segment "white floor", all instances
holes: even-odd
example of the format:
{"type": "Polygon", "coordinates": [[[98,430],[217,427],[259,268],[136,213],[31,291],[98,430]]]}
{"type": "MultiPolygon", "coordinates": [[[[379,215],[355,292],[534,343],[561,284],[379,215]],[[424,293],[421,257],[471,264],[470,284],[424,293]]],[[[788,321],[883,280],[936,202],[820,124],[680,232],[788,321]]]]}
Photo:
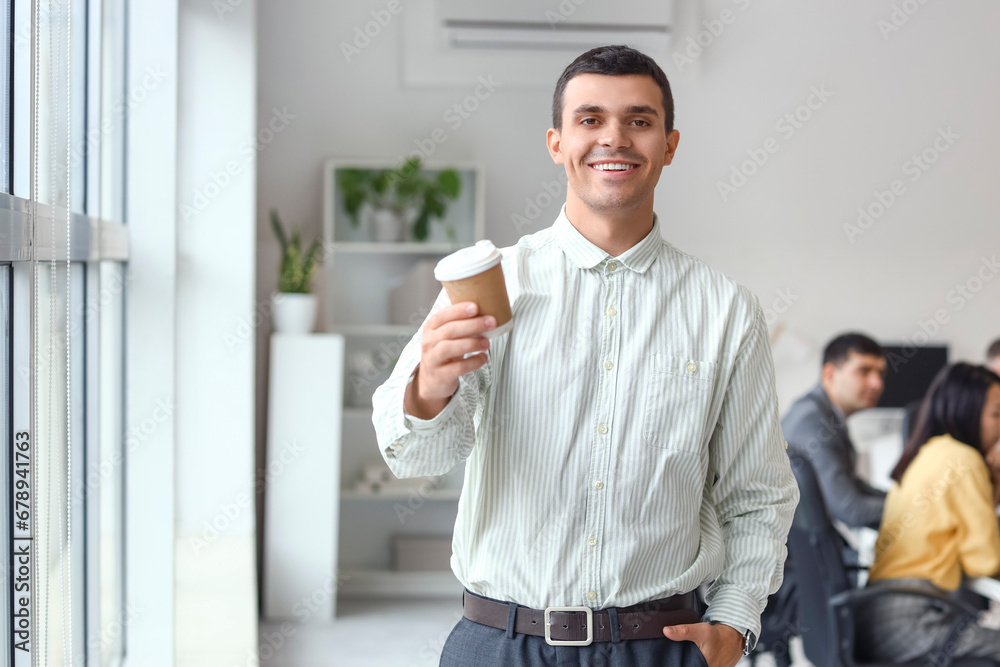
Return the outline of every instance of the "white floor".
{"type": "Polygon", "coordinates": [[[335,623],[298,624],[287,620],[282,634],[282,623],[261,621],[260,667],[436,667],[445,641],[462,614],[462,601],[414,600],[395,603],[376,601],[342,600],[338,601],[338,615],[335,623]],[[281,634],[287,635],[284,645],[270,651],[269,647],[277,643],[281,634]]]}
{"type": "MultiPolygon", "coordinates": [[[[340,600],[338,604],[338,617],[336,623],[302,625],[288,620],[282,633],[282,623],[261,621],[260,667],[436,667],[443,646],[451,630],[461,617],[461,601],[409,601],[391,605],[384,601],[340,600]]],[[[793,640],[793,667],[810,667],[801,652],[801,645],[793,640]]],[[[756,667],[774,667],[770,656],[762,656],[756,667]]],[[[744,660],[737,667],[748,667],[748,661],[744,660]]]]}
{"type": "Polygon", "coordinates": [[[192,548],[190,538],[178,536],[176,550],[176,589],[175,593],[176,615],[176,665],[195,667],[243,666],[253,662],[254,638],[258,634],[255,542],[253,534],[221,536],[213,543],[196,554],[192,548]]]}

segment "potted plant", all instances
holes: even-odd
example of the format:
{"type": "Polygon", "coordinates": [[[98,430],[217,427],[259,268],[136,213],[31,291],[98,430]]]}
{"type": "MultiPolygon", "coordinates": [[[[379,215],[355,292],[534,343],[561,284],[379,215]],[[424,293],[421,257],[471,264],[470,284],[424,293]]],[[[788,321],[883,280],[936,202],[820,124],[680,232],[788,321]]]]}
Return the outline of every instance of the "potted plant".
{"type": "MultiPolygon", "coordinates": [[[[431,218],[444,218],[447,199],[457,199],[461,191],[461,180],[457,170],[448,168],[439,171],[436,178],[428,178],[421,174],[421,157],[412,157],[395,169],[378,170],[351,168],[340,170],[339,181],[344,197],[345,208],[354,226],[360,226],[362,209],[368,204],[369,219],[373,240],[384,242],[397,242],[403,240],[407,211],[416,210],[412,231],[413,238],[424,242],[429,236],[431,218]]],[[[455,231],[448,225],[446,231],[450,240],[456,242],[455,231]]]]}
{"type": "Polygon", "coordinates": [[[278,291],[274,296],[274,324],[277,333],[301,334],[313,332],[317,310],[317,296],[311,293],[311,286],[316,267],[323,260],[319,254],[320,243],[315,239],[306,252],[302,251],[299,231],[293,231],[289,239],[286,234],[276,210],[272,209],[270,213],[270,222],[275,235],[280,243],[282,255],[280,269],[278,291]]]}

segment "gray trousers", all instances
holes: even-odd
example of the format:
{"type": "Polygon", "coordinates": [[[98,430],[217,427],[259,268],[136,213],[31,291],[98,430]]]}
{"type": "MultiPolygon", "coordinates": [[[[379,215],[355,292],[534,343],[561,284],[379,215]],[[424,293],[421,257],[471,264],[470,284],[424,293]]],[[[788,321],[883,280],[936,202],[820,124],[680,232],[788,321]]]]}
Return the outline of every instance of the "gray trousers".
{"type": "MultiPolygon", "coordinates": [[[[927,659],[932,665],[940,663],[945,656],[934,654],[958,616],[951,609],[937,608],[934,601],[912,597],[887,594],[862,607],[856,615],[856,647],[859,658],[874,662],[900,662],[927,659]]],[[[1000,631],[982,627],[973,622],[965,624],[955,638],[943,648],[952,659],[969,658],[989,658],[1000,662],[1000,631]]],[[[920,579],[891,579],[883,582],[944,593],[928,581],[920,579]]],[[[883,581],[871,582],[868,587],[877,588],[883,581]]]]}
{"type": "Polygon", "coordinates": [[[451,632],[444,645],[439,667],[707,667],[707,663],[697,646],[690,641],[676,642],[666,638],[596,642],[588,646],[549,646],[543,637],[513,633],[512,617],[506,630],[480,624],[463,617],[451,632]]]}

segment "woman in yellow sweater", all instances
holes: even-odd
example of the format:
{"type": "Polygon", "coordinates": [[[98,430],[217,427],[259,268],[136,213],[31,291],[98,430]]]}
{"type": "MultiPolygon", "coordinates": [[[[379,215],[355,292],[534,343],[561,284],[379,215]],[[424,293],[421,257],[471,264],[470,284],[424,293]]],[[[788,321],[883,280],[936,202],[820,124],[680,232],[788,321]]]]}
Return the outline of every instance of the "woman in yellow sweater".
{"type": "MultiPolygon", "coordinates": [[[[883,582],[941,592],[957,590],[963,576],[976,577],[1000,574],[1000,536],[993,483],[984,454],[1000,441],[1000,376],[984,367],[958,363],[944,368],[936,377],[921,408],[916,427],[892,476],[897,483],[887,496],[875,551],[875,561],[869,573],[869,586],[879,586],[883,582]]],[[[867,660],[885,662],[910,661],[925,655],[940,643],[956,619],[953,611],[939,608],[932,600],[891,594],[880,597],[860,611],[857,626],[857,645],[867,660]]],[[[1000,632],[973,624],[960,633],[951,657],[985,657],[1000,660],[1000,632]]]]}

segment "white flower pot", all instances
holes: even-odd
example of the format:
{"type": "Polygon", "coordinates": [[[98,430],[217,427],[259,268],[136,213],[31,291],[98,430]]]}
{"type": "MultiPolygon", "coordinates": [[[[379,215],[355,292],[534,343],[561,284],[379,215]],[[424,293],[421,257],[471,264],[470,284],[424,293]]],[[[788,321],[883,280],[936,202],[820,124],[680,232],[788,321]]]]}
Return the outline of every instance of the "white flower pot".
{"type": "Polygon", "coordinates": [[[315,294],[287,293],[274,293],[274,327],[276,333],[291,334],[307,334],[313,332],[316,319],[318,300],[315,294]]]}
{"type": "Polygon", "coordinates": [[[394,211],[387,209],[373,209],[370,213],[370,226],[373,240],[377,242],[399,242],[403,240],[404,226],[404,222],[401,216],[397,215],[394,211]]]}

